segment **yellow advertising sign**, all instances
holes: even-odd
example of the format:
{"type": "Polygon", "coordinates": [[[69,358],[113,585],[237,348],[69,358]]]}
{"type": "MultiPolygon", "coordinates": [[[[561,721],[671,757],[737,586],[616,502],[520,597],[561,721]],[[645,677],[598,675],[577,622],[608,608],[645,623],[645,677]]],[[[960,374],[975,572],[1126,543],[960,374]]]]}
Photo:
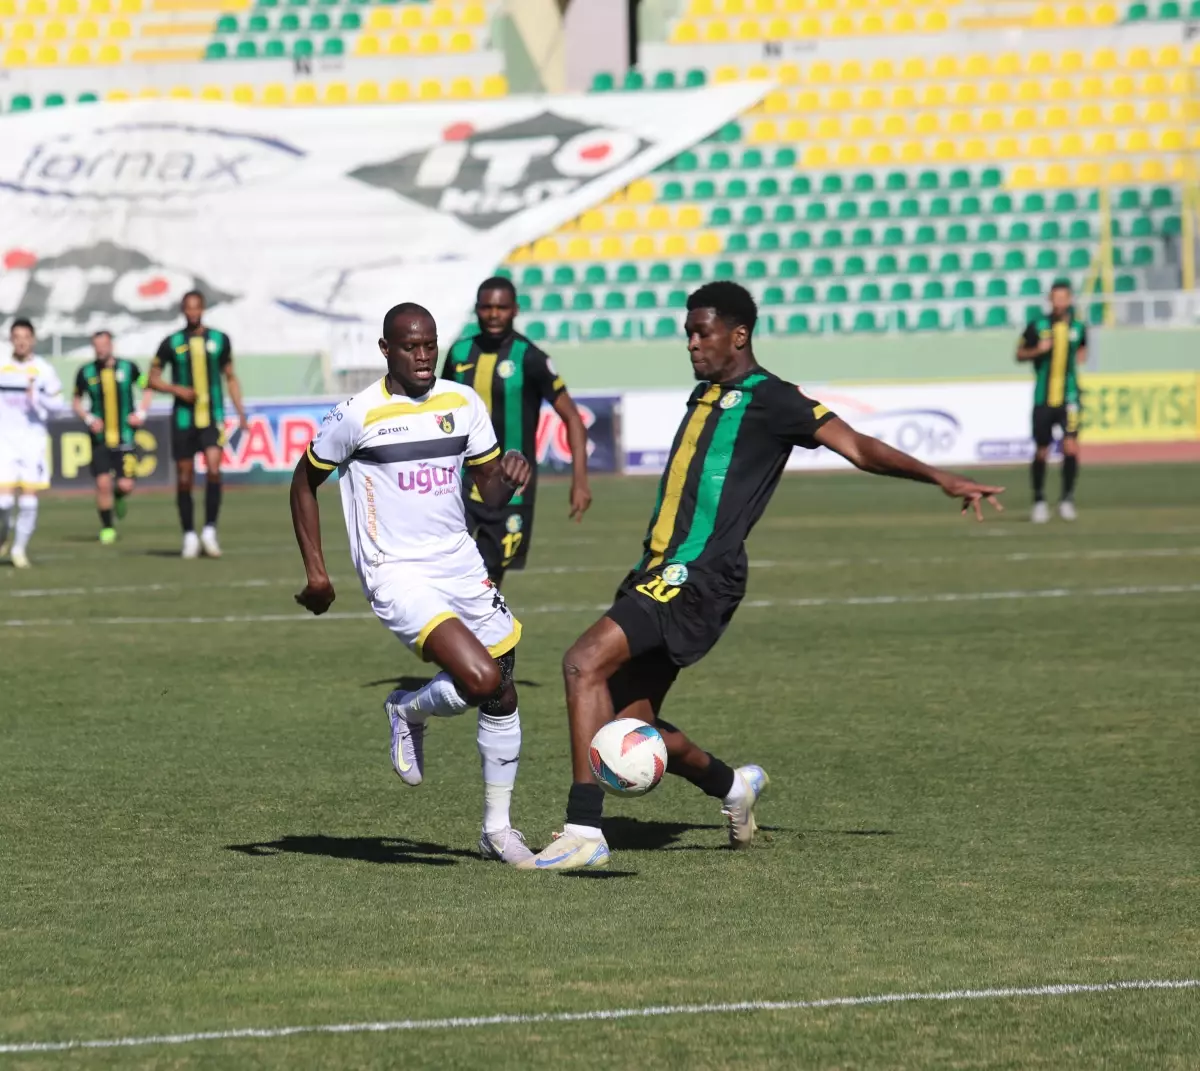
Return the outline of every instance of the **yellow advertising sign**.
{"type": "Polygon", "coordinates": [[[1200,416],[1197,403],[1200,372],[1175,372],[1100,374],[1090,375],[1084,370],[1081,374],[1082,414],[1081,439],[1086,443],[1167,442],[1200,439],[1200,416]]]}

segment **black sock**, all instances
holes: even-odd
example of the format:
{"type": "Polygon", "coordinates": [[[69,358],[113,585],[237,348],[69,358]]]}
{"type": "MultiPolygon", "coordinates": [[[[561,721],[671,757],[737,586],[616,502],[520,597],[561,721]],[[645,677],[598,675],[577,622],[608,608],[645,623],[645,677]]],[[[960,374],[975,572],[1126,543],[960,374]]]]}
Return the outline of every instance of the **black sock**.
{"type": "Polygon", "coordinates": [[[185,534],[194,531],[194,506],[191,491],[177,490],[177,507],[182,530],[185,534]]]}
{"type": "Polygon", "coordinates": [[[114,489],[114,495],[117,500],[121,499],[126,497],[126,492],[118,487],[114,489]]]}
{"type": "Polygon", "coordinates": [[[1073,499],[1073,494],[1078,472],[1078,457],[1074,455],[1066,455],[1063,460],[1062,473],[1062,500],[1068,501],[1073,499]]]}
{"type": "Polygon", "coordinates": [[[216,526],[221,504],[222,494],[222,482],[210,479],[206,481],[205,498],[205,526],[216,526]]]}
{"type": "Polygon", "coordinates": [[[1032,476],[1032,482],[1035,502],[1040,502],[1044,500],[1044,489],[1047,463],[1044,459],[1040,460],[1035,458],[1031,466],[1032,476]]]}
{"type": "Polygon", "coordinates": [[[112,528],[114,523],[113,518],[113,510],[111,509],[98,509],[103,528],[108,529],[112,528]]]}
{"type": "Polygon", "coordinates": [[[592,783],[573,783],[569,793],[566,815],[567,823],[586,826],[599,827],[601,823],[604,797],[604,791],[599,785],[592,783]]]}
{"type": "Polygon", "coordinates": [[[731,791],[734,781],[734,770],[728,766],[724,762],[709,754],[710,763],[706,770],[698,777],[684,776],[709,796],[719,799],[724,799],[731,791]]]}

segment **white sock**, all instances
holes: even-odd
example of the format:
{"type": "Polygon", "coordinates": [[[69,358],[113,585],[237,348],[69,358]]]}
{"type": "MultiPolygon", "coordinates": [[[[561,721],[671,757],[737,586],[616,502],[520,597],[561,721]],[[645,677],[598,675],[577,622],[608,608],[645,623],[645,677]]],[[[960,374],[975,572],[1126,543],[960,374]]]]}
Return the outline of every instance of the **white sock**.
{"type": "Polygon", "coordinates": [[[453,717],[461,714],[467,709],[468,703],[459,693],[449,673],[442,672],[407,699],[403,706],[403,714],[409,722],[424,722],[430,717],[453,717]]]}
{"type": "Polygon", "coordinates": [[[564,824],[564,833],[577,835],[589,839],[598,840],[603,838],[603,831],[598,827],[570,823],[564,824]]]}
{"type": "Polygon", "coordinates": [[[8,533],[11,512],[15,504],[15,497],[11,494],[3,492],[0,496],[0,543],[4,542],[7,537],[8,533]]]}
{"type": "Polygon", "coordinates": [[[749,793],[750,789],[742,775],[735,770],[732,787],[729,793],[723,800],[723,804],[727,806],[731,806],[736,804],[743,800],[749,793]]]}
{"type": "Polygon", "coordinates": [[[506,716],[492,717],[480,711],[478,718],[477,744],[480,755],[484,785],[484,805],[483,826],[484,832],[499,832],[511,826],[510,807],[518,767],[521,744],[521,728],[518,711],[506,716]]]}
{"type": "Polygon", "coordinates": [[[18,501],[18,508],[15,529],[14,550],[24,552],[36,528],[38,508],[38,498],[33,495],[21,495],[18,501]]]}

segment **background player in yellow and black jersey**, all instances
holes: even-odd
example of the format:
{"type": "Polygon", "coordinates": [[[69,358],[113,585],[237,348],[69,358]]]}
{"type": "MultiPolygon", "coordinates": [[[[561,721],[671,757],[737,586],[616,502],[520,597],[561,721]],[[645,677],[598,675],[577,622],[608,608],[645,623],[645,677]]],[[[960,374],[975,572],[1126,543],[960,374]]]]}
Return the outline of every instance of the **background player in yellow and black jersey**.
{"type": "Polygon", "coordinates": [[[1063,457],[1062,480],[1059,515],[1069,522],[1077,518],[1073,498],[1079,463],[1080,390],[1077,367],[1086,360],[1088,339],[1086,325],[1075,319],[1070,284],[1061,278],[1053,283],[1049,296],[1050,309],[1047,314],[1032,321],[1026,327],[1016,352],[1017,361],[1032,361],[1035,374],[1034,402],[1032,420],[1035,454],[1031,469],[1034,500],[1031,521],[1045,524],[1051,517],[1044,493],[1047,460],[1055,427],[1061,428],[1063,457]]]}
{"type": "Polygon", "coordinates": [[[202,548],[209,557],[220,557],[216,528],[221,502],[221,461],[224,442],[224,403],[223,378],[238,416],[241,430],[247,426],[239,381],[234,373],[231,343],[227,335],[204,325],[205,299],[199,291],[190,291],[182,300],[185,327],[167,337],[159,347],[150,370],[149,387],[172,395],[175,400],[172,419],[172,451],[176,467],[177,504],[183,535],[182,557],[197,558],[202,548]],[[204,452],[206,465],[205,525],[199,537],[195,534],[193,492],[195,454],[204,452]],[[164,380],[163,372],[170,370],[171,382],[164,380]]]}
{"type": "Polygon", "coordinates": [[[101,521],[100,543],[109,544],[115,541],[114,509],[117,519],[123,519],[126,512],[126,499],[133,492],[136,475],[134,431],[143,424],[150,399],[150,391],[143,392],[143,405],[139,408],[135,402],[135,390],[143,385],[140,370],[134,362],[115,356],[112,334],[103,329],[92,335],[94,359],[79,368],[75,383],[73,409],[92,433],[92,454],[91,469],[95,482],[97,508],[101,521]]]}
{"type": "Polygon", "coordinates": [[[758,310],[750,294],[735,283],[716,281],[690,295],[685,330],[696,386],[674,440],[638,564],[620,585],[610,610],[575,642],[564,658],[574,777],[564,833],[539,855],[519,866],[529,869],[574,869],[606,865],[609,854],[600,826],[603,792],[590,773],[589,746],[596,731],[617,714],[657,725],[668,747],[668,772],[684,777],[722,803],[732,847],[747,847],[756,831],[753,808],[768,779],[760,766],[732,768],[699,748],[678,729],[658,717],[662,703],[678,672],[702,658],[720,638],[745,594],[747,570],[745,540],[769,502],[793,448],[828,447],[864,471],[934,484],[982,517],[980,501],[1004,490],[934,468],[873,438],[857,433],[821,404],[757,364],[751,343],[758,310]]]}
{"type": "Polygon", "coordinates": [[[478,287],[476,309],[479,333],[452,345],[443,367],[442,377],[472,386],[487,405],[501,449],[518,451],[533,463],[531,481],[502,509],[490,509],[482,501],[472,481],[463,481],[468,523],[493,583],[499,588],[506,569],[522,569],[531,544],[537,483],[537,429],[543,400],[551,405],[565,424],[572,457],[570,516],[579,521],[591,502],[587,470],[587,434],[581,416],[547,355],[513,327],[518,308],[515,288],[509,279],[493,276],[478,287]]]}

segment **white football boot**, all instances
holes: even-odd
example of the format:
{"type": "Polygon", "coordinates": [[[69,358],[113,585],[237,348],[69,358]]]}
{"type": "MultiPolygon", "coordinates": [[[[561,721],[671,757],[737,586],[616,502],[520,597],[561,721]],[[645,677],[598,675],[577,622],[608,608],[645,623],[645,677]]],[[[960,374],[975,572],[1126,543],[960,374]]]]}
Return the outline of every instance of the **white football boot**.
{"type": "Polygon", "coordinates": [[[1048,503],[1043,500],[1034,503],[1031,513],[1030,519],[1033,524],[1044,524],[1049,522],[1051,518],[1051,512],[1048,503]]]}
{"type": "Polygon", "coordinates": [[[14,546],[11,550],[11,561],[13,566],[18,569],[27,569],[31,568],[31,563],[24,549],[18,548],[14,546]]]}
{"type": "Polygon", "coordinates": [[[196,559],[200,557],[201,546],[199,538],[194,531],[184,533],[181,553],[181,557],[185,559],[196,559]]]}
{"type": "Polygon", "coordinates": [[[384,705],[391,726],[391,738],[390,751],[393,768],[404,783],[413,787],[420,785],[423,779],[423,741],[425,729],[424,722],[410,723],[403,714],[403,705],[412,693],[400,689],[389,694],[384,705]]]}
{"type": "Polygon", "coordinates": [[[199,537],[201,547],[205,556],[216,559],[221,557],[221,549],[217,537],[216,527],[207,524],[202,530],[199,537]]]}
{"type": "Polygon", "coordinates": [[[527,845],[521,832],[510,827],[502,831],[490,833],[485,830],[481,835],[479,846],[481,857],[486,860],[493,860],[516,866],[535,855],[527,845]]]}
{"type": "Polygon", "coordinates": [[[749,847],[753,841],[757,828],[754,816],[754,809],[758,800],[769,784],[769,777],[761,767],[756,765],[750,765],[737,768],[734,772],[734,776],[741,779],[746,791],[733,803],[724,804],[721,812],[728,824],[730,846],[736,849],[749,847]]]}
{"type": "Polygon", "coordinates": [[[1068,522],[1074,522],[1077,518],[1077,514],[1075,506],[1072,500],[1065,499],[1058,504],[1058,514],[1061,519],[1068,522]]]}
{"type": "Polygon", "coordinates": [[[537,854],[533,854],[516,864],[518,869],[531,870],[573,870],[603,868],[608,866],[611,857],[605,838],[590,838],[571,832],[554,833],[554,839],[551,844],[537,854]]]}

